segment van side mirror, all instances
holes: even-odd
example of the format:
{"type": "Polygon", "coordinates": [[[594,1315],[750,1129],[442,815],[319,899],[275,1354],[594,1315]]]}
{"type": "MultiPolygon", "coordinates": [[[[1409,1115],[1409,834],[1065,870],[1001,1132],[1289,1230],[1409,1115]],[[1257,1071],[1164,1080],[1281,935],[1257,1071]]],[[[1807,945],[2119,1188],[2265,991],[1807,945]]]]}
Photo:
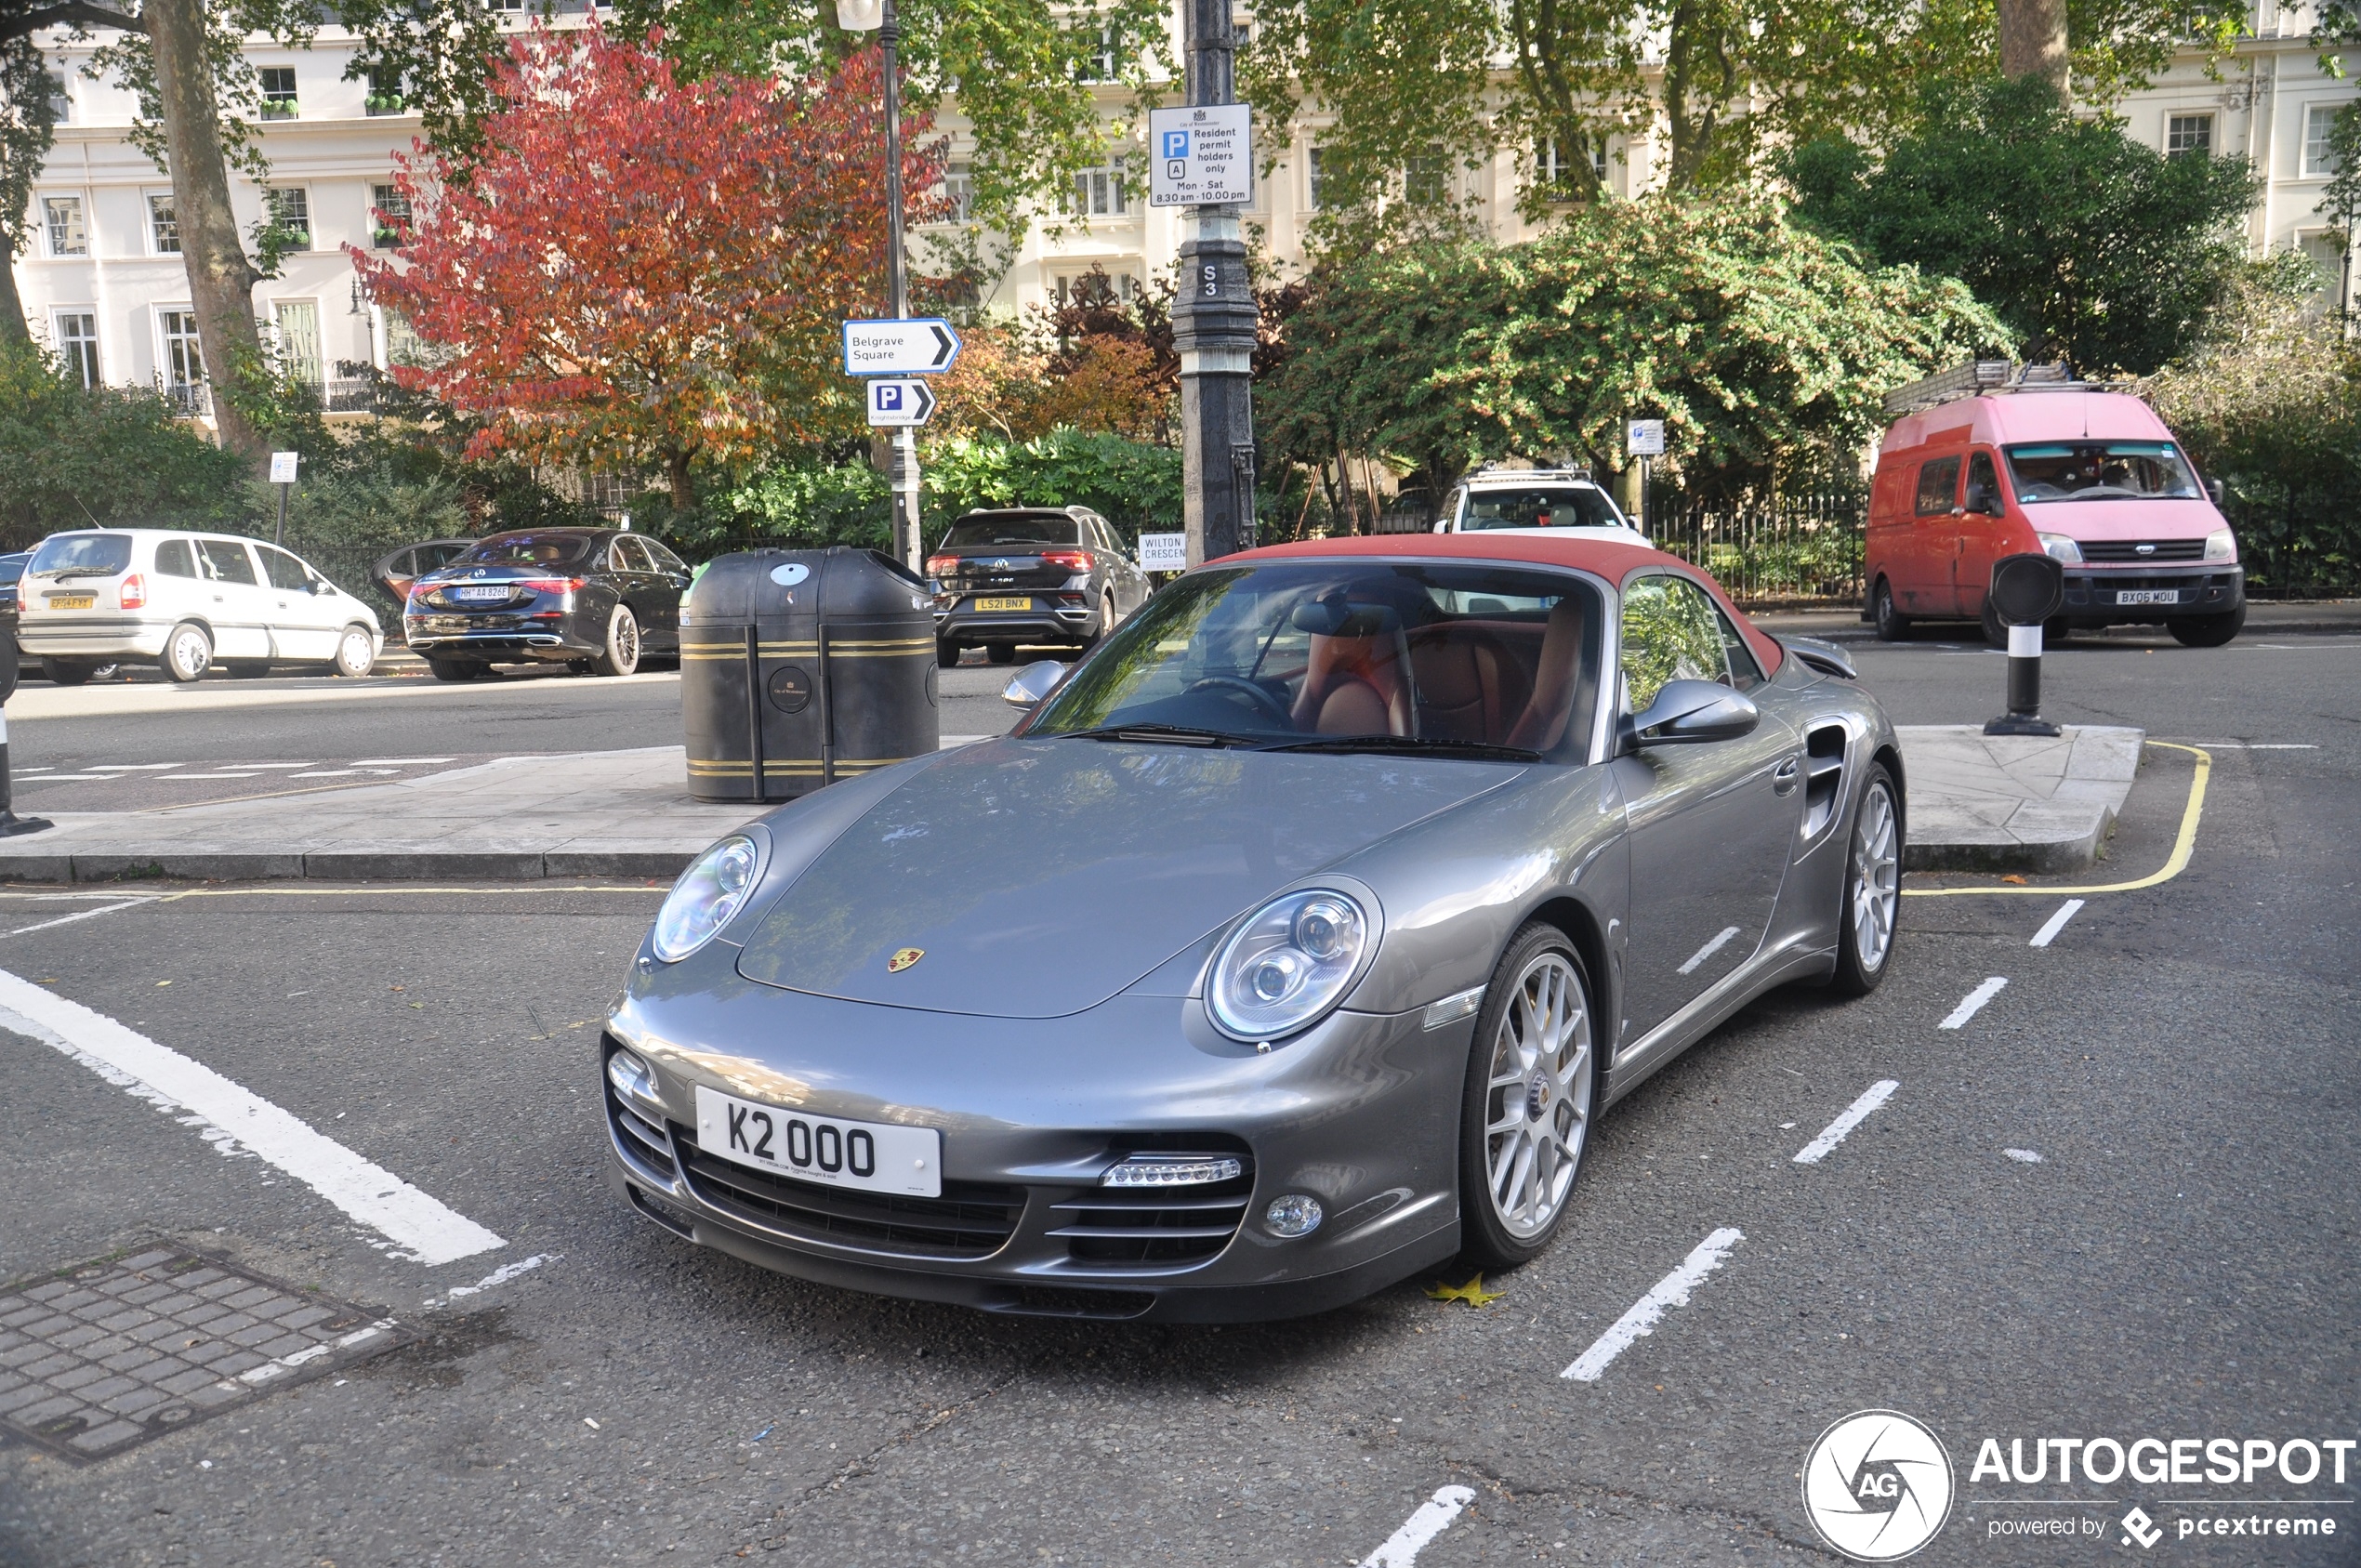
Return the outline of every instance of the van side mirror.
{"type": "Polygon", "coordinates": [[[2003,509],[1991,486],[1981,481],[1971,481],[1966,487],[1964,494],[1964,509],[1971,513],[1994,516],[2002,515],[2003,509]]]}

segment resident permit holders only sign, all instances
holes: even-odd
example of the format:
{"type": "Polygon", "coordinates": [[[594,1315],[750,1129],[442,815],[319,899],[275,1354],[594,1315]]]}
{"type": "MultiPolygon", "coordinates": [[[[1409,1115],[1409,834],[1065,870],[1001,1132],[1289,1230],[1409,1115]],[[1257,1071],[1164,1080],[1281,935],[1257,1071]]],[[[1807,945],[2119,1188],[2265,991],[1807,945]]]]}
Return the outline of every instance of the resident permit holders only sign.
{"type": "Polygon", "coordinates": [[[1241,204],[1251,200],[1250,108],[1243,103],[1154,110],[1150,113],[1151,206],[1241,204]]]}

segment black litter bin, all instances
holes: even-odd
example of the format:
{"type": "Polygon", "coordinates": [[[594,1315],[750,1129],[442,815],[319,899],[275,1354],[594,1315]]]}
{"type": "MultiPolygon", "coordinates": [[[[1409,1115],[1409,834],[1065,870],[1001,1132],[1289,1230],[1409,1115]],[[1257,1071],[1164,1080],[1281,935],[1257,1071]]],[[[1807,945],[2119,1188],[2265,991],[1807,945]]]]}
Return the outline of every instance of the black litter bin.
{"type": "Polygon", "coordinates": [[[760,550],[720,557],[711,562],[681,603],[682,691],[688,774],[692,794],[701,801],[728,802],[793,799],[838,779],[930,753],[941,744],[932,607],[923,581],[878,552],[838,547],[822,550],[760,550]]]}

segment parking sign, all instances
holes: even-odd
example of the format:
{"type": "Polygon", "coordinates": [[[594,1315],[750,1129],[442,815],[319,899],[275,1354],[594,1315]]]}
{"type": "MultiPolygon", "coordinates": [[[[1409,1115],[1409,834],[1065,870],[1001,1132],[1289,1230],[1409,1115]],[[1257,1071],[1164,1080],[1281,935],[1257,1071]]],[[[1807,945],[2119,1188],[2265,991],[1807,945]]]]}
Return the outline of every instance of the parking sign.
{"type": "Polygon", "coordinates": [[[926,425],[936,404],[935,396],[922,378],[875,378],[866,382],[867,421],[871,427],[915,427],[926,425]]]}
{"type": "Polygon", "coordinates": [[[1207,205],[1244,203],[1251,200],[1250,109],[1242,103],[1153,110],[1150,113],[1151,144],[1157,154],[1151,163],[1150,199],[1152,206],[1207,205]]]}

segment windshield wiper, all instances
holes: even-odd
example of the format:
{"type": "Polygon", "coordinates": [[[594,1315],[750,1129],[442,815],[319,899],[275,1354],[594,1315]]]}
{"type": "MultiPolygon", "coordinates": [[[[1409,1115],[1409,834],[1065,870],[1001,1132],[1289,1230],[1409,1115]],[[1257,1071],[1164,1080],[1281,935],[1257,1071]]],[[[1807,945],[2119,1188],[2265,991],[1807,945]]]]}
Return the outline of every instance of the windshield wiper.
{"type": "Polygon", "coordinates": [[[49,579],[60,579],[71,576],[90,575],[114,575],[119,569],[89,565],[71,566],[46,569],[25,574],[35,578],[49,579]]]}
{"type": "Polygon", "coordinates": [[[1536,762],[1543,759],[1540,753],[1529,749],[1490,743],[1422,736],[1369,735],[1326,736],[1263,745],[1257,749],[1281,752],[1378,753],[1410,751],[1472,758],[1536,762]]]}
{"type": "Polygon", "coordinates": [[[1215,747],[1255,744],[1252,739],[1218,731],[1154,722],[1142,722],[1132,724],[1117,724],[1076,731],[1054,732],[1067,738],[1079,738],[1101,741],[1128,741],[1215,747]]]}

